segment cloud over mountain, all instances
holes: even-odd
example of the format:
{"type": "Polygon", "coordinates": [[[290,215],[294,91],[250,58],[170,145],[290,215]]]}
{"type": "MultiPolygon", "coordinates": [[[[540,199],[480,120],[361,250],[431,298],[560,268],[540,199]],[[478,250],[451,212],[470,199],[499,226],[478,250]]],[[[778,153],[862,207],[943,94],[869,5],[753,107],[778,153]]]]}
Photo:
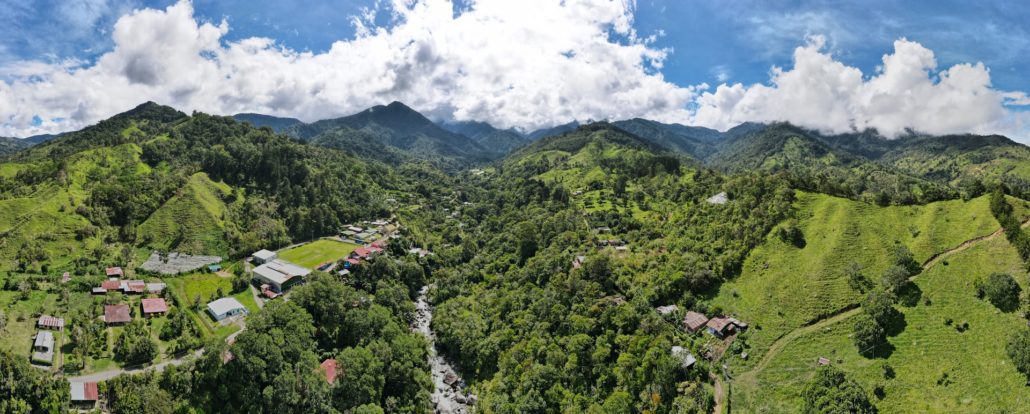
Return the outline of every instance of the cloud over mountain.
{"type": "Polygon", "coordinates": [[[774,68],[769,84],[723,84],[711,90],[707,85],[676,85],[666,80],[660,71],[672,50],[656,47],[655,38],[634,31],[634,1],[474,0],[457,6],[450,0],[396,0],[355,17],[356,37],[337,41],[324,52],[294,51],[268,38],[226,39],[231,28],[226,21],[210,22],[195,17],[191,2],[184,0],[163,10],[141,9],[120,17],[111,34],[114,47],[91,62],[15,61],[0,67],[0,135],[20,136],[77,129],[148,100],[218,114],[249,112],[295,117],[308,121],[351,113],[396,99],[437,119],[486,121],[500,128],[517,127],[530,129],[566,123],[571,120],[645,118],[725,129],[740,122],[784,120],[834,133],[872,127],[892,136],[909,128],[929,132],[1003,132],[1026,136],[1026,117],[1005,105],[1027,104],[1026,94],[993,90],[988,70],[981,64],[960,64],[937,73],[935,54],[915,42],[898,39],[894,53],[884,56],[883,69],[870,76],[833,59],[818,36],[795,50],[793,69],[774,68]]]}
{"type": "Polygon", "coordinates": [[[910,130],[935,134],[974,132],[978,133],[1009,132],[1011,117],[1005,105],[1026,105],[1026,93],[998,91],[992,88],[988,69],[981,63],[955,65],[938,73],[934,53],[918,43],[904,39],[894,41],[894,53],[882,56],[883,63],[873,75],[865,76],[860,69],[845,65],[823,51],[825,42],[821,36],[814,36],[803,46],[797,48],[793,53],[794,67],[790,69],[773,68],[770,83],[746,86],[741,84],[722,84],[712,92],[704,92],[697,99],[696,123],[724,130],[745,121],[787,121],[828,132],[841,133],[872,128],[888,136],[896,136],[910,130]]]}

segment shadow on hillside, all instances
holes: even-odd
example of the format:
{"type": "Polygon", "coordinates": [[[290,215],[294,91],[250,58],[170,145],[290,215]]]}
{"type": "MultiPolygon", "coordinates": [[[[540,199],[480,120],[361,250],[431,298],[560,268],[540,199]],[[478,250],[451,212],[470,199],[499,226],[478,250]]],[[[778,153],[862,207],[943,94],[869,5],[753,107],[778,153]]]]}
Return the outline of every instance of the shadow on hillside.
{"type": "Polygon", "coordinates": [[[913,307],[918,304],[922,297],[922,291],[916,283],[908,283],[898,294],[898,303],[903,306],[908,307],[913,307]]]}
{"type": "Polygon", "coordinates": [[[891,313],[884,327],[885,332],[888,337],[893,337],[898,335],[903,332],[907,326],[907,322],[903,313],[895,309],[891,313]]]}

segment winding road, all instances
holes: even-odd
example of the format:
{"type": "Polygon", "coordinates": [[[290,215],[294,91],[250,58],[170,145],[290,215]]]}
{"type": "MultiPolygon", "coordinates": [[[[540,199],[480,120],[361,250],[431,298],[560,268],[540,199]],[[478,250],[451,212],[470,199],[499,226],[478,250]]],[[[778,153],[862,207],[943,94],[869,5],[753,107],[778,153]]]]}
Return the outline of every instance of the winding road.
{"type": "MultiPolygon", "coordinates": [[[[125,374],[135,374],[144,373],[149,371],[162,372],[168,365],[180,365],[193,358],[198,358],[204,354],[204,349],[202,348],[185,355],[152,365],[113,369],[79,376],[73,376],[65,377],[68,381],[75,382],[97,382],[109,380],[118,376],[125,374]]],[[[244,320],[237,321],[242,328],[226,337],[226,342],[231,344],[240,333],[246,328],[244,320]]]]}

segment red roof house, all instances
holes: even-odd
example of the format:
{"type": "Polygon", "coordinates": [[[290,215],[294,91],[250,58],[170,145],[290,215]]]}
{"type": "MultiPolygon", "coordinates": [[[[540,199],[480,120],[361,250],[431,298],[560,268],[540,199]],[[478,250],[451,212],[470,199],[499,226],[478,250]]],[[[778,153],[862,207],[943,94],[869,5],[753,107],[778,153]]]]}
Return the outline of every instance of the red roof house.
{"type": "Polygon", "coordinates": [[[106,280],[101,283],[101,288],[108,291],[117,290],[121,290],[121,281],[117,280],[106,280]]]}
{"type": "Polygon", "coordinates": [[[142,307],[142,311],[144,316],[148,316],[152,315],[163,314],[168,311],[168,307],[164,299],[160,298],[151,298],[149,299],[142,299],[141,303],[142,307]]]}
{"type": "Polygon", "coordinates": [[[124,304],[117,305],[105,305],[105,321],[108,325],[121,324],[125,324],[131,321],[130,309],[128,305],[124,304]]]}
{"type": "Polygon", "coordinates": [[[95,405],[99,395],[97,383],[93,382],[70,382],[70,394],[72,403],[77,404],[95,405]]]}
{"type": "Polygon", "coordinates": [[[64,319],[51,316],[47,315],[41,315],[37,323],[37,328],[48,329],[63,330],[65,323],[64,319]]]}
{"type": "Polygon", "coordinates": [[[146,289],[146,283],[141,280],[129,280],[124,282],[124,291],[127,293],[143,293],[146,289]]]}
{"type": "Polygon", "coordinates": [[[683,325],[688,331],[692,333],[696,332],[703,327],[709,322],[707,317],[703,314],[693,311],[688,311],[685,316],[683,321],[683,325]]]}
{"type": "Polygon", "coordinates": [[[106,269],[106,275],[109,277],[120,277],[125,276],[121,267],[109,267],[107,268],[106,269]]]}
{"type": "Polygon", "coordinates": [[[368,258],[368,257],[371,253],[372,252],[370,248],[366,247],[358,247],[353,251],[353,255],[359,258],[363,259],[368,258]]]}
{"type": "Polygon", "coordinates": [[[325,373],[326,380],[331,384],[334,383],[337,375],[337,363],[335,359],[327,359],[320,364],[325,373]]]}
{"type": "Polygon", "coordinates": [[[379,240],[375,242],[372,243],[372,247],[378,248],[381,249],[385,248],[387,246],[387,242],[384,238],[384,240],[379,240]]]}

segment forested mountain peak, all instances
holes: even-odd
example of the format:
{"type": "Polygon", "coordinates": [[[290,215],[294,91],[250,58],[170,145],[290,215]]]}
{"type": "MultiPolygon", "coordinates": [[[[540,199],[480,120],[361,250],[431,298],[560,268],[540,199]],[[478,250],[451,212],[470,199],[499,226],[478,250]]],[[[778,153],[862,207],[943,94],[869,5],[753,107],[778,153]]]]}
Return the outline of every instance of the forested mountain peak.
{"type": "Polygon", "coordinates": [[[148,101],[125,112],[116,115],[111,119],[121,119],[146,120],[160,122],[170,122],[187,117],[186,114],[174,108],[156,103],[152,101],[148,101]]]}
{"type": "Polygon", "coordinates": [[[575,153],[593,143],[606,144],[646,151],[658,154],[671,154],[671,150],[627,131],[612,123],[603,121],[578,126],[573,130],[557,135],[545,137],[516,151],[508,158],[516,158],[537,152],[556,150],[571,153],[575,153]]]}
{"type": "Polygon", "coordinates": [[[253,113],[241,113],[231,116],[236,120],[249,123],[255,127],[262,127],[267,126],[276,132],[283,132],[286,128],[303,123],[299,120],[294,118],[284,117],[280,117],[269,115],[253,113]]]}

